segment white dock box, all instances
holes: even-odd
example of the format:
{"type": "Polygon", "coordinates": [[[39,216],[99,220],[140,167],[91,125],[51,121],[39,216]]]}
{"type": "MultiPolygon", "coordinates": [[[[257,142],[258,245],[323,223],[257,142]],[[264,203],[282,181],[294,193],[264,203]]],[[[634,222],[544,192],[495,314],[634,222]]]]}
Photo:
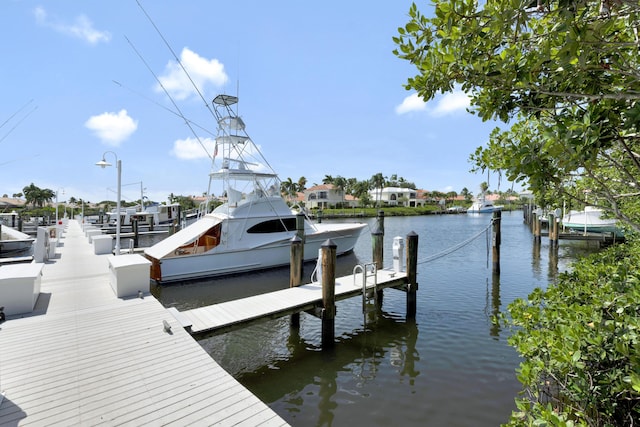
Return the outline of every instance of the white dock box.
{"type": "Polygon", "coordinates": [[[21,264],[7,265],[0,268],[0,306],[4,306],[4,314],[9,315],[31,313],[36,303],[40,292],[43,263],[33,263],[29,264],[21,264]]]}
{"type": "Polygon", "coordinates": [[[110,273],[110,283],[117,297],[124,297],[137,296],[139,291],[144,293],[149,292],[150,272],[150,268],[151,262],[143,256],[136,254],[130,254],[126,255],[112,256],[108,257],[110,273]]]}
{"type": "Polygon", "coordinates": [[[112,252],[112,245],[113,239],[111,235],[97,235],[92,237],[93,244],[94,248],[94,254],[108,254],[112,252]]]}
{"type": "Polygon", "coordinates": [[[93,243],[92,242],[93,237],[100,235],[102,235],[102,231],[99,229],[89,229],[91,230],[86,230],[85,234],[87,235],[89,243],[93,243]]]}

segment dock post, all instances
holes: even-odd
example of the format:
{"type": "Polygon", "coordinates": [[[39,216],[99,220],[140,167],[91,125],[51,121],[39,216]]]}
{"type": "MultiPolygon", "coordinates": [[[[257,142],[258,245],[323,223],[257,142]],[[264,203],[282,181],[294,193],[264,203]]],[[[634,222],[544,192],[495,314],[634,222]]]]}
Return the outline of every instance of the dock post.
{"type": "Polygon", "coordinates": [[[384,230],[384,211],[378,211],[377,219],[375,228],[372,232],[372,239],[373,261],[377,269],[383,269],[383,252],[384,230]]]}
{"type": "Polygon", "coordinates": [[[134,235],[133,239],[134,247],[138,248],[139,244],[139,223],[137,218],[131,218],[131,222],[134,235]]]}
{"type": "Polygon", "coordinates": [[[534,213],[534,222],[533,227],[534,233],[534,238],[539,241],[541,240],[541,213],[540,209],[537,209],[536,213],[534,213]]]}
{"type": "Polygon", "coordinates": [[[336,253],[337,245],[329,239],[321,245],[322,253],[322,296],[323,306],[321,320],[322,318],[322,345],[323,349],[328,349],[334,347],[336,305],[335,307],[335,293],[336,253]]]}
{"type": "Polygon", "coordinates": [[[556,231],[557,233],[556,221],[554,213],[549,213],[548,216],[548,234],[549,240],[552,245],[557,241],[557,236],[556,231]]]}
{"type": "Polygon", "coordinates": [[[149,231],[154,231],[154,218],[152,215],[149,219],[149,231]]]}
{"type": "Polygon", "coordinates": [[[417,279],[417,265],[418,243],[418,234],[412,231],[406,237],[406,261],[407,283],[407,319],[415,319],[416,313],[418,284],[417,279]]]}
{"type": "Polygon", "coordinates": [[[493,222],[492,245],[492,259],[493,273],[500,274],[500,255],[501,233],[501,210],[497,210],[493,212],[493,222]]]}
{"type": "MultiPolygon", "coordinates": [[[[376,227],[372,233],[372,248],[373,252],[372,257],[377,270],[383,269],[384,237],[384,211],[380,210],[377,215],[376,227]]],[[[383,291],[379,290],[376,295],[378,307],[382,307],[383,299],[383,291]]]]}
{"type": "MultiPolygon", "coordinates": [[[[304,247],[302,239],[296,235],[291,239],[290,258],[290,287],[296,287],[302,284],[303,259],[304,259],[303,255],[304,247]]],[[[299,328],[300,322],[300,313],[293,313],[290,318],[290,326],[293,328],[299,328]]]]}

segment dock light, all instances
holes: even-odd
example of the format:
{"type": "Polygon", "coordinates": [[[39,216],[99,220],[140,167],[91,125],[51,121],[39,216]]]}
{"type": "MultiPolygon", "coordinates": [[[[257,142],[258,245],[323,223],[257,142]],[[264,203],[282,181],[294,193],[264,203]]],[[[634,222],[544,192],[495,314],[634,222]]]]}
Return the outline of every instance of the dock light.
{"type": "Polygon", "coordinates": [[[105,160],[105,155],[108,153],[113,154],[116,160],[117,174],[117,196],[116,209],[117,213],[116,218],[116,231],[115,254],[116,256],[120,255],[120,242],[121,220],[121,175],[122,167],[121,162],[118,158],[115,152],[111,151],[107,151],[103,153],[102,160],[101,160],[95,164],[103,168],[113,165],[105,160]]]}

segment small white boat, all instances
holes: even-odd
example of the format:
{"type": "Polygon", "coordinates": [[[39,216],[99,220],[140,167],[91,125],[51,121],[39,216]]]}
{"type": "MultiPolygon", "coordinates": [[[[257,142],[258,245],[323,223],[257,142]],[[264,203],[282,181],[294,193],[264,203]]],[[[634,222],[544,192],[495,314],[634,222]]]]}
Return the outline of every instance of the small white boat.
{"type": "MultiPolygon", "coordinates": [[[[152,262],[151,278],[158,282],[165,282],[240,273],[290,264],[291,239],[297,234],[297,215],[286,203],[280,193],[280,181],[256,145],[246,133],[244,121],[231,109],[238,101],[236,96],[218,95],[213,101],[214,113],[218,122],[218,132],[210,177],[210,194],[212,184],[219,183],[224,202],[210,213],[203,213],[197,221],[145,250],[144,255],[152,262]],[[221,150],[219,164],[215,159],[221,150]]],[[[329,239],[337,246],[337,255],[351,252],[366,223],[313,223],[305,217],[300,231],[304,230],[304,261],[316,259],[321,245],[329,239]]]]}
{"type": "Polygon", "coordinates": [[[10,256],[18,253],[25,252],[31,249],[35,240],[36,239],[11,227],[4,225],[0,226],[0,256],[10,256]]]}
{"type": "Polygon", "coordinates": [[[491,213],[495,210],[501,208],[501,206],[495,206],[492,201],[487,200],[483,197],[476,199],[476,201],[467,209],[467,213],[491,213]]]}
{"type": "Polygon", "coordinates": [[[592,206],[587,206],[582,210],[572,210],[565,214],[562,219],[562,226],[566,229],[576,232],[591,233],[612,233],[617,237],[624,237],[623,231],[619,228],[617,220],[612,218],[602,218],[603,210],[592,206]]]}
{"type": "MultiPolygon", "coordinates": [[[[145,207],[141,212],[139,208],[121,208],[120,212],[121,226],[130,226],[132,223],[132,219],[136,219],[142,224],[166,225],[170,225],[179,218],[180,212],[180,205],[177,203],[167,205],[161,204],[156,204],[145,207]]],[[[117,210],[115,209],[107,213],[108,217],[108,224],[112,226],[116,226],[117,210]]]]}

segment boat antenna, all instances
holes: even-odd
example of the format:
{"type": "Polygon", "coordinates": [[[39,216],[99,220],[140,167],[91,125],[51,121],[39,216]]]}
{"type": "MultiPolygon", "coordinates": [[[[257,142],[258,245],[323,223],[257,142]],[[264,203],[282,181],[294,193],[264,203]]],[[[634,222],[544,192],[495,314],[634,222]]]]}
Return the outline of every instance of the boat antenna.
{"type": "MultiPolygon", "coordinates": [[[[1,138],[0,139],[0,143],[5,139],[28,117],[39,107],[37,106],[36,106],[32,109],[24,116],[1,138]]],[[[0,126],[1,127],[3,126],[22,109],[22,108],[17,112],[15,113],[0,126]]]]}
{"type": "Polygon", "coordinates": [[[143,94],[132,89],[115,80],[112,80],[114,84],[135,94],[163,109],[190,123],[194,126],[207,133],[215,137],[215,133],[212,132],[206,128],[183,116],[179,113],[156,101],[148,97],[143,94]]]}
{"type": "Polygon", "coordinates": [[[213,156],[209,152],[191,125],[190,121],[186,118],[182,112],[179,107],[160,80],[130,40],[125,36],[125,38],[134,51],[138,56],[156,80],[173,105],[176,109],[179,115],[185,122],[209,158],[213,160],[213,156]]]}
{"type": "Polygon", "coordinates": [[[216,116],[208,103],[184,66],[181,61],[163,35],[150,16],[146,11],[141,4],[139,0],[135,0],[137,4],[154,28],[173,56],[177,63],[178,63],[205,105],[207,109],[212,115],[215,119],[216,116]]]}

